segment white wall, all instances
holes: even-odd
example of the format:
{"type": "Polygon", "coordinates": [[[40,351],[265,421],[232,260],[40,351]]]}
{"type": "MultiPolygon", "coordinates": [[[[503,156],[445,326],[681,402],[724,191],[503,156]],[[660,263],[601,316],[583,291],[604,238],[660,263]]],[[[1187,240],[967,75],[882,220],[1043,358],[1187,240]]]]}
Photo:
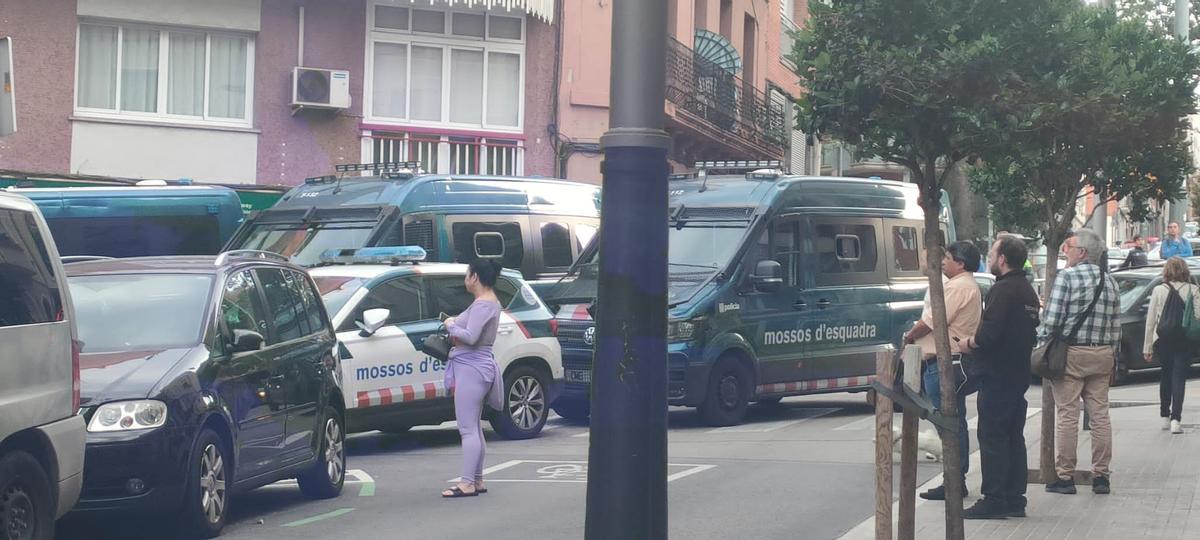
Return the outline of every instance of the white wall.
{"type": "Polygon", "coordinates": [[[91,17],[140,22],[256,32],[260,30],[261,0],[77,0],[77,14],[81,17],[91,17]]]}
{"type": "Polygon", "coordinates": [[[88,174],[133,178],[172,179],[187,178],[203,182],[240,183],[255,184],[256,173],[258,133],[246,132],[106,123],[76,120],[72,124],[71,155],[71,173],[88,174]]]}

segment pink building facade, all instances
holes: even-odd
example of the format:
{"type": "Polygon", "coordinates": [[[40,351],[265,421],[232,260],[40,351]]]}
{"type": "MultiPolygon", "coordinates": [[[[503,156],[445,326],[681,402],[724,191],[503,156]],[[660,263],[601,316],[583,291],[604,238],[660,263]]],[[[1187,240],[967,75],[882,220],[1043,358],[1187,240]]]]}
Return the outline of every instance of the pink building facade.
{"type": "Polygon", "coordinates": [[[0,170],[26,174],[80,174],[134,178],[178,179],[226,183],[297,184],[306,177],[330,174],[337,163],[419,160],[427,171],[460,174],[555,175],[556,160],[548,136],[552,116],[555,31],[554,2],[547,0],[128,0],[6,0],[0,14],[0,37],[11,37],[18,132],[0,138],[0,170]],[[329,109],[293,106],[293,70],[298,66],[348,72],[350,106],[329,109]]]}

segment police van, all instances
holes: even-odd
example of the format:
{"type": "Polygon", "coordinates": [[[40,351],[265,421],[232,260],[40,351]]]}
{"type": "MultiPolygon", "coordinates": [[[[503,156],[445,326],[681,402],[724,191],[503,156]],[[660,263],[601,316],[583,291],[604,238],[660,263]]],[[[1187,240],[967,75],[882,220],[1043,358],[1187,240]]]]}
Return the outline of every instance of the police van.
{"type": "MultiPolygon", "coordinates": [[[[338,336],[341,380],[346,400],[348,432],[379,430],[398,433],[416,425],[438,424],[454,418],[453,400],[443,381],[445,372],[444,364],[420,351],[421,340],[441,329],[440,313],[456,317],[474,301],[464,284],[468,266],[457,264],[426,264],[424,250],[417,246],[363,248],[356,250],[327,250],[320,258],[319,266],[311,270],[338,336]]],[[[503,307],[493,352],[504,378],[506,409],[488,417],[497,433],[510,440],[536,437],[545,425],[551,403],[560,388],[563,375],[560,346],[555,336],[555,319],[547,307],[515,271],[504,270],[494,290],[503,307]]]]}
{"type": "Polygon", "coordinates": [[[375,246],[417,245],[423,248],[431,261],[469,263],[481,252],[503,252],[502,267],[520,270],[526,279],[556,279],[564,274],[598,230],[599,220],[599,187],[561,180],[518,177],[438,175],[421,174],[417,162],[336,165],[337,175],[310,178],[284,195],[273,207],[250,216],[225,249],[253,249],[281,253],[302,266],[314,266],[325,250],[375,246]]]}
{"type": "MultiPolygon", "coordinates": [[[[761,162],[703,163],[698,173],[672,179],[670,186],[668,323],[669,403],[698,407],[706,424],[727,425],[740,423],[750,402],[772,403],[788,395],[868,390],[874,377],[876,351],[901,342],[901,336],[920,315],[926,290],[923,212],[918,203],[918,186],[894,181],[786,175],[761,162]]],[[[595,240],[565,278],[538,290],[556,312],[566,371],[566,388],[553,407],[562,417],[586,418],[596,329],[589,313],[595,296],[598,260],[595,240]]],[[[941,217],[944,238],[951,233],[949,209],[941,217]]]]}

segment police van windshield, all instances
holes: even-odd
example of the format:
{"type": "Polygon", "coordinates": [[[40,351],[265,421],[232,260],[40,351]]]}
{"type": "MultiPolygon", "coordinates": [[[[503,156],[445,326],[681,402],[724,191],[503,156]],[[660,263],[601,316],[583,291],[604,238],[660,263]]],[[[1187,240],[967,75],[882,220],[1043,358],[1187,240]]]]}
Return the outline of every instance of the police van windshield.
{"type": "Polygon", "coordinates": [[[375,221],[331,224],[305,224],[301,223],[281,224],[265,224],[254,227],[238,249],[263,250],[278,253],[288,257],[296,264],[309,267],[318,263],[320,256],[325,250],[364,247],[376,225],[375,221]]]}

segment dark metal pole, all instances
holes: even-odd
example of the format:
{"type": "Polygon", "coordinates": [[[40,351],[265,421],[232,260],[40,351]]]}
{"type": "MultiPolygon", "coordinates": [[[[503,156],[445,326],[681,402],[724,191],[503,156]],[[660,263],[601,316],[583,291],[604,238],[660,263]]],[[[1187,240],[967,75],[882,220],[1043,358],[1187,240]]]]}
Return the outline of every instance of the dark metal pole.
{"type": "Polygon", "coordinates": [[[667,358],[666,354],[667,278],[667,155],[670,139],[664,130],[664,116],[667,10],[666,0],[613,0],[610,130],[600,139],[604,152],[598,296],[596,306],[597,336],[592,379],[592,397],[585,539],[667,539],[667,358]]]}

